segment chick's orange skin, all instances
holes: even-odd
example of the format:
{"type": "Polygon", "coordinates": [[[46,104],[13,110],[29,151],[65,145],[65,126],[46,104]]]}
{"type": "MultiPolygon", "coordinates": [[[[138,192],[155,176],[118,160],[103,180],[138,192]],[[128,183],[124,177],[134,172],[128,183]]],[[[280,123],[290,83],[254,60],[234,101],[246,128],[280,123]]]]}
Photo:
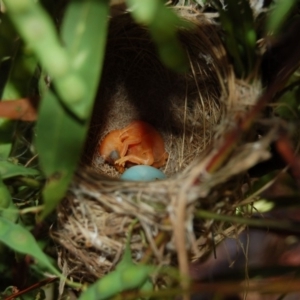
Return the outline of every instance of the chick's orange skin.
{"type": "Polygon", "coordinates": [[[162,137],[158,131],[151,125],[143,121],[134,121],[125,128],[111,131],[104,139],[101,144],[99,150],[100,154],[106,161],[115,166],[118,171],[123,171],[126,163],[140,164],[152,166],[158,168],[164,165],[168,158],[168,154],[165,150],[164,142],[162,137]]]}
{"type": "MultiPolygon", "coordinates": [[[[107,162],[112,165],[114,165],[115,161],[119,158],[120,158],[120,153],[122,149],[122,143],[120,139],[121,130],[114,130],[107,134],[103,140],[100,145],[99,152],[102,158],[107,162]]],[[[115,167],[120,173],[124,173],[125,168],[120,166],[120,167],[115,165],[115,167]]]]}
{"type": "Polygon", "coordinates": [[[115,151],[119,154],[120,154],[123,145],[122,144],[121,139],[120,141],[121,130],[113,130],[107,134],[103,140],[100,145],[99,152],[102,158],[106,161],[112,164],[114,164],[115,160],[111,156],[112,152],[115,151]]]}

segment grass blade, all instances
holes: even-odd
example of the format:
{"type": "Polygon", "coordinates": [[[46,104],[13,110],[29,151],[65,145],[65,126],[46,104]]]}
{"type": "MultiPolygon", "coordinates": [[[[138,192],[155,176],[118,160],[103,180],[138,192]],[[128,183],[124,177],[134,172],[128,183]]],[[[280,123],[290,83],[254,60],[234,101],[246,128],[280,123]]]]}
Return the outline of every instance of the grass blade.
{"type": "Polygon", "coordinates": [[[21,165],[17,165],[11,162],[7,161],[0,161],[0,176],[2,179],[6,179],[18,176],[35,176],[40,175],[40,172],[38,170],[25,167],[21,165]]]}
{"type": "Polygon", "coordinates": [[[57,276],[61,276],[57,270],[50,262],[48,258],[40,248],[32,235],[29,231],[25,229],[21,226],[10,221],[0,216],[0,241],[12,249],[20,253],[24,254],[28,254],[34,258],[38,260],[38,262],[44,265],[50,271],[57,276]]]}

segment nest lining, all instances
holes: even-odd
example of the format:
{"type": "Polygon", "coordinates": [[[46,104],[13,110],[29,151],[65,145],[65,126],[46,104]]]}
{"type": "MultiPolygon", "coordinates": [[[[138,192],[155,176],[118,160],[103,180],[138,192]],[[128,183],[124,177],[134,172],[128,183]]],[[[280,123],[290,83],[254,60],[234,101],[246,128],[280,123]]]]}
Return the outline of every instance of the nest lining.
{"type": "Polygon", "coordinates": [[[115,17],[111,22],[103,75],[94,112],[94,116],[85,154],[84,163],[90,164],[100,173],[119,178],[119,173],[112,167],[103,162],[98,152],[99,144],[105,135],[112,130],[123,128],[133,120],[139,119],[149,122],[162,134],[169,157],[168,164],[162,169],[168,177],[187,167],[191,161],[206,151],[213,140],[214,129],[224,114],[225,104],[220,101],[222,94],[222,86],[226,71],[226,59],[225,52],[216,51],[222,42],[218,39],[213,26],[209,20],[201,20],[201,30],[197,26],[194,31],[183,30],[179,31],[179,37],[188,55],[190,63],[190,71],[184,74],[177,74],[164,67],[157,56],[156,49],[147,30],[137,25],[131,20],[129,14],[115,17]]]}
{"type": "MultiPolygon", "coordinates": [[[[134,229],[130,245],[133,252],[133,257],[137,262],[150,250],[153,255],[152,264],[169,264],[175,253],[183,257],[188,251],[190,259],[202,257],[211,247],[211,230],[214,223],[210,220],[194,220],[194,210],[199,205],[215,212],[227,214],[234,214],[233,204],[240,200],[242,180],[237,174],[267,154],[263,151],[256,158],[249,155],[253,149],[245,147],[238,148],[233,156],[249,159],[247,164],[240,164],[238,171],[233,167],[235,163],[231,160],[223,169],[211,176],[205,178],[204,169],[205,161],[211,157],[223,132],[234,123],[236,113],[242,112],[255,101],[259,88],[255,89],[235,81],[231,66],[227,60],[225,51],[218,34],[218,27],[209,19],[183,8],[183,16],[196,24],[194,31],[179,30],[179,38],[190,60],[190,70],[184,74],[176,74],[166,69],[158,59],[155,48],[147,31],[133,22],[127,14],[116,17],[111,21],[104,69],[83,161],[84,166],[77,173],[68,194],[58,209],[58,218],[57,227],[52,232],[52,238],[62,246],[59,251],[61,267],[66,274],[77,280],[91,282],[109,272],[117,262],[123,251],[129,226],[137,218],[139,222],[134,229]],[[156,182],[126,182],[111,178],[120,176],[115,169],[102,161],[98,154],[99,141],[111,130],[124,127],[133,119],[141,119],[150,123],[162,134],[170,157],[164,171],[170,179],[156,182]],[[155,239],[161,231],[165,233],[164,241],[157,247],[155,239]],[[230,184],[221,185],[234,175],[230,184]],[[200,176],[202,181],[201,185],[195,184],[200,176]]],[[[218,223],[214,229],[220,241],[227,234],[237,231],[236,227],[225,228],[223,223],[218,223]]]]}

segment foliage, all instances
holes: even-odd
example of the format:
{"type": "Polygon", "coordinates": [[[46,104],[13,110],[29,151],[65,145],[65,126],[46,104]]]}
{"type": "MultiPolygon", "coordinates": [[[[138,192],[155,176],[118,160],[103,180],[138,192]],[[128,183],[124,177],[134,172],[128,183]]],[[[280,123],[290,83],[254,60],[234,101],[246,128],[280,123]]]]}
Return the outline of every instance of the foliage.
{"type": "Polygon", "coordinates": [[[7,245],[12,249],[21,253],[29,255],[36,259],[41,263],[45,265],[50,271],[59,276],[59,272],[52,266],[47,257],[44,253],[36,243],[34,237],[25,229],[21,226],[10,221],[3,217],[0,217],[0,238],[1,242],[7,245]]]}
{"type": "Polygon", "coordinates": [[[272,9],[272,10],[268,17],[268,20],[266,26],[266,30],[276,34],[283,25],[285,20],[287,20],[293,7],[297,4],[297,0],[286,1],[282,0],[277,0],[275,5],[274,3],[272,9]]]}
{"type": "MultiPolygon", "coordinates": [[[[104,0],[66,1],[3,0],[1,7],[0,42],[0,92],[2,101],[38,96],[40,100],[36,125],[14,120],[0,119],[0,252],[2,256],[0,268],[6,283],[13,279],[7,270],[16,260],[25,261],[24,255],[29,255],[55,275],[60,276],[50,259],[41,249],[49,246],[48,237],[35,236],[37,222],[48,217],[65,194],[80,159],[86,136],[101,74],[104,59],[109,13],[109,0],[104,0]]],[[[218,21],[222,24],[224,41],[238,77],[245,78],[253,75],[260,60],[257,44],[258,34],[254,18],[248,0],[207,1],[194,0],[202,8],[217,9],[219,13],[218,21]]],[[[187,67],[187,58],[177,39],[176,27],[192,28],[190,24],[184,22],[160,0],[127,0],[126,2],[136,22],[148,27],[162,61],[175,71],[184,72],[187,67]]],[[[132,264],[128,247],[123,258],[115,270],[87,290],[79,299],[88,299],[93,295],[97,297],[109,297],[125,290],[139,288],[148,283],[148,277],[153,267],[132,264]]],[[[278,0],[272,3],[271,13],[264,15],[265,33],[276,34],[286,24],[288,13],[291,15],[298,1],[278,0]]],[[[287,90],[282,94],[275,112],[286,120],[299,120],[299,84],[287,90]]],[[[257,185],[264,184],[263,177],[257,185]]],[[[8,286],[0,285],[3,290],[8,286]]],[[[36,268],[42,273],[42,267],[36,268]]]]}
{"type": "Polygon", "coordinates": [[[123,256],[122,260],[118,264],[116,269],[97,281],[81,294],[79,300],[85,300],[94,299],[103,300],[108,299],[124,291],[135,289],[139,289],[143,291],[152,291],[152,286],[151,282],[149,278],[150,274],[154,271],[154,267],[145,265],[135,265],[131,257],[131,252],[129,243],[131,234],[130,234],[123,256]]]}
{"type": "Polygon", "coordinates": [[[180,71],[186,71],[188,63],[187,58],[179,42],[176,38],[176,31],[174,30],[174,26],[180,27],[191,28],[191,24],[183,21],[169,9],[165,6],[163,2],[159,0],[154,0],[150,1],[146,0],[127,0],[128,7],[132,10],[132,15],[139,24],[147,25],[154,41],[155,41],[158,46],[158,50],[161,60],[170,68],[180,71]]]}
{"type": "MultiPolygon", "coordinates": [[[[67,107],[61,104],[59,96],[54,91],[44,88],[45,92],[42,99],[39,114],[40,117],[37,124],[37,137],[36,142],[37,148],[40,154],[40,163],[44,173],[49,179],[43,193],[45,205],[43,216],[49,213],[63,196],[78,162],[85,138],[98,82],[104,54],[106,34],[108,7],[107,1],[87,1],[83,2],[73,1],[69,4],[62,26],[62,38],[65,44],[66,51],[70,60],[71,66],[69,73],[71,83],[69,88],[63,87],[64,91],[74,91],[74,86],[78,85],[73,80],[74,74],[79,74],[80,81],[85,90],[78,101],[74,104],[72,100],[67,97],[70,101],[66,103],[67,107]],[[102,28],[102,35],[99,35],[95,28],[102,28]],[[52,129],[49,133],[48,127],[51,125],[52,129]],[[77,116],[73,116],[72,112],[76,112],[77,116]],[[57,116],[54,120],[52,116],[57,116]]],[[[63,97],[58,89],[57,91],[63,99],[63,97]]],[[[78,96],[81,92],[75,91],[78,96]]]]}
{"type": "Polygon", "coordinates": [[[248,0],[237,1],[235,0],[227,0],[225,8],[219,1],[213,1],[214,5],[217,7],[220,14],[220,21],[224,30],[226,35],[225,42],[229,53],[233,58],[236,73],[241,77],[245,77],[253,71],[256,59],[256,41],[257,39],[254,24],[253,14],[248,0]],[[236,24],[240,24],[237,27],[236,24]]]}

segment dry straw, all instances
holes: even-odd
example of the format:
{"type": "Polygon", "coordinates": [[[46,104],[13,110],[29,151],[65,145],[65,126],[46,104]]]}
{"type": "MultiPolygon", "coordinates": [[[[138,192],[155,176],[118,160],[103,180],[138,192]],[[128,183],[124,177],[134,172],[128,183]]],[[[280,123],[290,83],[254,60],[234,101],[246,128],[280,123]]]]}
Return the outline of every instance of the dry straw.
{"type": "Polygon", "coordinates": [[[233,215],[237,204],[242,200],[245,187],[244,171],[269,155],[266,149],[271,139],[270,134],[258,141],[248,140],[240,144],[224,166],[212,174],[205,174],[205,164],[217,150],[224,135],[235,123],[236,118],[240,117],[255,102],[260,89],[235,80],[233,72],[220,38],[218,26],[206,15],[185,8],[177,10],[180,15],[195,24],[193,30],[179,29],[179,37],[189,59],[190,69],[184,74],[176,74],[166,69],[158,59],[155,48],[147,31],[133,22],[127,13],[111,19],[104,69],[82,166],[77,173],[66,197],[59,207],[57,225],[52,231],[53,238],[59,245],[60,264],[65,274],[77,280],[92,282],[112,270],[122,255],[129,226],[137,219],[130,243],[134,260],[147,262],[158,266],[178,263],[183,274],[188,272],[188,262],[202,257],[213,248],[212,233],[216,244],[226,236],[234,236],[239,231],[239,226],[195,218],[195,211],[199,208],[222,214],[233,215]],[[111,130],[124,127],[133,119],[142,119],[152,124],[163,135],[170,160],[162,170],[169,176],[167,180],[152,182],[127,182],[118,180],[119,174],[99,157],[98,148],[102,138],[111,130]]]}

